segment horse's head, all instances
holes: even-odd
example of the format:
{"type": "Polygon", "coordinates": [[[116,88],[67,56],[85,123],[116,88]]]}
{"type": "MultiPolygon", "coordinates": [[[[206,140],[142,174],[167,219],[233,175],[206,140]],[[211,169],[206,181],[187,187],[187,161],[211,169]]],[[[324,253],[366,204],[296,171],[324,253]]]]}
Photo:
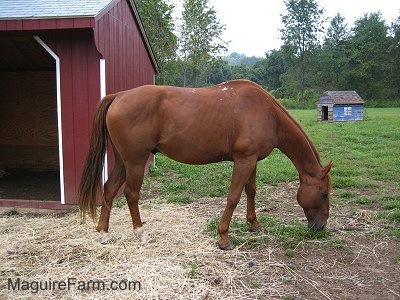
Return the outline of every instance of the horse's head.
{"type": "Polygon", "coordinates": [[[333,163],[329,163],[326,167],[322,169],[320,174],[315,177],[308,177],[300,180],[300,185],[297,194],[297,200],[299,204],[303,209],[308,221],[308,227],[318,230],[322,230],[326,226],[329,215],[329,197],[331,186],[331,181],[329,173],[333,163]]]}

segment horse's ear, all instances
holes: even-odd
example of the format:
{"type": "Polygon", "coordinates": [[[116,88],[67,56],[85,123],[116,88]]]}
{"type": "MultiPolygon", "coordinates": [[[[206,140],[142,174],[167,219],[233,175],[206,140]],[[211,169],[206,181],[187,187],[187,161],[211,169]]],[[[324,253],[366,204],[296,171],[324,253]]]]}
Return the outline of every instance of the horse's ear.
{"type": "Polygon", "coordinates": [[[331,160],[331,162],[323,169],[323,173],[324,177],[329,173],[333,165],[331,160]]]}

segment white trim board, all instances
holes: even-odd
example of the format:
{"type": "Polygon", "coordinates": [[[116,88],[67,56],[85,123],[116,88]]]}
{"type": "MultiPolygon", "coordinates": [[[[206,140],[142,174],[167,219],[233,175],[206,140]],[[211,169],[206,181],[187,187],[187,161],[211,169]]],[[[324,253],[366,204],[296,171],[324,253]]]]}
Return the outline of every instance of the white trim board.
{"type": "Polygon", "coordinates": [[[61,102],[61,94],[60,71],[60,60],[58,56],[51,50],[49,46],[45,44],[43,40],[39,36],[34,36],[35,40],[55,59],[56,67],[56,86],[57,108],[57,114],[58,136],[59,160],[60,190],[61,200],[61,204],[65,204],[65,197],[64,174],[64,170],[63,151],[62,128],[62,118],[61,109],[62,111],[61,102]]]}
{"type": "MultiPolygon", "coordinates": [[[[100,94],[102,100],[106,95],[106,63],[105,59],[100,59],[100,94]]],[[[108,157],[107,152],[106,152],[104,160],[103,170],[102,177],[103,185],[104,185],[108,178],[108,157]]]]}

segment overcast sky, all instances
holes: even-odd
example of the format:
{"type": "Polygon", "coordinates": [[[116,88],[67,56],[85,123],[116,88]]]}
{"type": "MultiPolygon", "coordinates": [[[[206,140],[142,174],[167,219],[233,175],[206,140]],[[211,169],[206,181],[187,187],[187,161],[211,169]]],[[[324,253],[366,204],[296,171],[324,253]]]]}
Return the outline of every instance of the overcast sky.
{"type": "MultiPolygon", "coordinates": [[[[285,6],[283,0],[209,0],[210,5],[214,6],[220,18],[222,24],[226,24],[226,29],[223,36],[224,41],[230,41],[228,53],[235,52],[241,53],[250,56],[264,56],[265,52],[274,49],[278,49],[281,45],[280,34],[279,30],[282,26],[281,21],[281,15],[285,13],[285,6]]],[[[380,11],[389,26],[400,14],[400,1],[392,0],[317,0],[319,6],[325,10],[324,14],[325,18],[331,18],[339,12],[344,17],[349,27],[353,26],[355,20],[360,18],[366,13],[370,13],[380,11]]]]}

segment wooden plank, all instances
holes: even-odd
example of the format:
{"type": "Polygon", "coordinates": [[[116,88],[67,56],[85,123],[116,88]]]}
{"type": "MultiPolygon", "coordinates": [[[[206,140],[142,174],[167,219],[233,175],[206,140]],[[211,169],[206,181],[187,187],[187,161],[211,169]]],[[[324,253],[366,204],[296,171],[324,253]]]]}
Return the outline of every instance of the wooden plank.
{"type": "Polygon", "coordinates": [[[25,208],[44,209],[65,210],[72,210],[76,209],[75,206],[71,205],[63,205],[58,201],[52,201],[52,199],[46,200],[47,201],[38,200],[34,200],[8,199],[0,199],[0,207],[7,207],[18,208],[22,209],[25,208]]]}
{"type": "Polygon", "coordinates": [[[0,75],[0,99],[6,99],[0,102],[0,165],[16,168],[25,168],[41,170],[45,170],[52,169],[57,170],[59,166],[58,159],[58,146],[57,125],[55,79],[55,72],[2,72],[0,75]]]}

